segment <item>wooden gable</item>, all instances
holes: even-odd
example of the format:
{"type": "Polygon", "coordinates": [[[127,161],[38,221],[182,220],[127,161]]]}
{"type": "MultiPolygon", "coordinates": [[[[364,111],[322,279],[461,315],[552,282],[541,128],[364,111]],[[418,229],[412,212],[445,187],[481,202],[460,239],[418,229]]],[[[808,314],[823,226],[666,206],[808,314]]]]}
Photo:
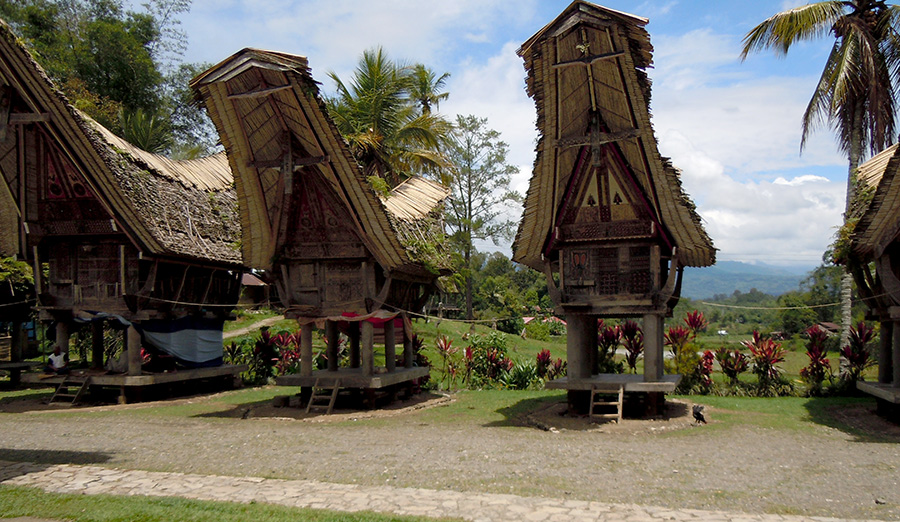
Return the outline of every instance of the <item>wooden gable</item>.
{"type": "Polygon", "coordinates": [[[558,303],[593,313],[623,314],[665,310],[677,290],[677,276],[683,266],[706,266],[714,262],[715,252],[688,197],[682,191],[677,171],[657,150],[649,113],[650,82],[644,70],[652,62],[646,19],[576,0],[556,19],[528,40],[519,51],[528,72],[527,87],[537,107],[540,136],[534,169],[513,251],[513,259],[545,273],[558,303]],[[617,304],[603,304],[612,296],[619,298],[617,304]]]}

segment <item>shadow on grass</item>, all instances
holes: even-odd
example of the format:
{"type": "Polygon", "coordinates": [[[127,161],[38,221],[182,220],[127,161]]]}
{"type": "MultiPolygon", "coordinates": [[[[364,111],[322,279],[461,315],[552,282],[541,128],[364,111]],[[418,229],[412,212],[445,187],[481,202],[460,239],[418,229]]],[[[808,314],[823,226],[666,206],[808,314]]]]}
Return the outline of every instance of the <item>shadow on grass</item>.
{"type": "Polygon", "coordinates": [[[520,400],[508,406],[496,410],[497,413],[503,415],[504,419],[485,423],[484,427],[523,427],[529,425],[526,419],[527,416],[550,404],[565,401],[565,394],[559,395],[536,397],[520,400]]]}
{"type": "Polygon", "coordinates": [[[812,422],[835,429],[852,436],[854,442],[875,443],[900,443],[900,427],[876,414],[876,401],[869,397],[831,397],[829,398],[810,398],[804,405],[812,422]]]}

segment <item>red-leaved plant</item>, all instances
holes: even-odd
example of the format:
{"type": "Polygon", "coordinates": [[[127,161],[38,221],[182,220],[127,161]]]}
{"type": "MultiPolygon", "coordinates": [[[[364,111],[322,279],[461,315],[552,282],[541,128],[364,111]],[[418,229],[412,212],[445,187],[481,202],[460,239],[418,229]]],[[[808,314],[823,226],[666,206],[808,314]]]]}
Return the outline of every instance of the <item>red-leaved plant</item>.
{"type": "Polygon", "coordinates": [[[701,357],[698,369],[700,380],[701,389],[705,392],[708,392],[713,383],[712,377],[714,360],[715,360],[715,356],[712,351],[706,350],[701,357]]]}
{"type": "Polygon", "coordinates": [[[691,341],[692,337],[691,330],[683,326],[678,325],[670,327],[664,335],[664,344],[670,347],[674,357],[677,357],[681,350],[691,341]]]}
{"type": "Polygon", "coordinates": [[[565,364],[560,357],[554,361],[550,352],[548,349],[544,349],[537,354],[536,369],[539,377],[545,380],[552,380],[565,374],[565,364]]]}
{"type": "Polygon", "coordinates": [[[847,367],[842,377],[844,381],[852,385],[862,377],[862,373],[866,368],[874,363],[870,356],[867,346],[869,342],[873,340],[875,335],[874,328],[870,327],[861,321],[855,327],[851,326],[849,334],[849,344],[841,349],[841,355],[847,362],[847,367]]]}
{"type": "Polygon", "coordinates": [[[636,373],[636,367],[637,361],[643,352],[643,337],[641,328],[633,321],[628,320],[619,327],[623,345],[626,351],[626,362],[633,373],[636,373]]]}
{"type": "Polygon", "coordinates": [[[693,339],[695,339],[699,333],[706,330],[708,323],[702,312],[695,310],[692,312],[688,313],[684,319],[685,324],[690,331],[693,339]]]}
{"type": "Polygon", "coordinates": [[[801,370],[800,375],[809,387],[809,394],[814,395],[821,393],[824,380],[831,375],[831,368],[830,363],[826,355],[826,348],[825,344],[828,333],[816,324],[805,331],[808,338],[807,349],[806,353],[809,359],[809,364],[801,370]]]}
{"type": "Polygon", "coordinates": [[[758,331],[754,331],[750,340],[741,343],[750,350],[753,358],[753,372],[757,375],[759,395],[770,396],[778,394],[776,387],[780,380],[781,370],[778,364],[784,361],[785,353],[780,344],[769,337],[760,335],[758,331]]]}
{"type": "Polygon", "coordinates": [[[749,359],[737,349],[730,351],[724,347],[720,347],[715,353],[716,359],[720,366],[724,375],[728,378],[731,385],[735,385],[738,383],[739,375],[748,369],[749,365],[749,359]]]}
{"type": "Polygon", "coordinates": [[[605,325],[602,319],[598,323],[598,353],[597,362],[595,370],[598,373],[621,373],[622,369],[621,363],[616,364],[614,359],[616,351],[619,345],[621,337],[620,331],[618,327],[605,325]]]}

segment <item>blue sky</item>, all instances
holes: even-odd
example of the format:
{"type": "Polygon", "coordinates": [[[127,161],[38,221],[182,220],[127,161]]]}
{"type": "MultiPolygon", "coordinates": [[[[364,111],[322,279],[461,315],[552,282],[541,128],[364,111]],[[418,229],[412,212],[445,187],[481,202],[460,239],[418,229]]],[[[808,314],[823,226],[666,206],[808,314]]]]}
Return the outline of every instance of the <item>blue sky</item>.
{"type": "MultiPolygon", "coordinates": [[[[803,3],[787,1],[635,1],[607,0],[603,5],[651,19],[647,27],[654,47],[652,114],[660,149],[682,172],[684,187],[695,201],[722,260],[815,267],[841,221],[847,167],[827,127],[816,133],[800,156],[800,120],[830,48],[830,41],[799,44],[785,59],[770,53],[752,55],[744,64],[738,60],[742,36],[757,23],[776,12],[803,3]]],[[[333,90],[327,70],[348,79],[362,50],[379,44],[395,59],[424,63],[439,72],[452,73],[447,88],[451,98],[439,107],[444,115],[471,114],[486,118],[510,146],[509,161],[521,169],[512,186],[524,194],[530,176],[536,136],[534,103],[525,95],[523,62],[516,54],[519,45],[565,9],[570,2],[554,0],[462,0],[426,3],[420,0],[268,0],[195,0],[190,13],[182,15],[182,24],[190,39],[185,61],[216,62],[247,46],[305,55],[325,92],[333,90]]],[[[481,249],[499,249],[509,254],[509,245],[483,245],[481,249]]],[[[511,216],[517,220],[522,210],[510,209],[511,216]]]]}

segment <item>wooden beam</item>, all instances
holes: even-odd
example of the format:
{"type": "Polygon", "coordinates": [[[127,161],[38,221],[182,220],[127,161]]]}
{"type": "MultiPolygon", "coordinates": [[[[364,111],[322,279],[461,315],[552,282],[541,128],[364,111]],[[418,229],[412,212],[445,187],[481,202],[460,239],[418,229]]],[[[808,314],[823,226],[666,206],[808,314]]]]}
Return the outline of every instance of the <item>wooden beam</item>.
{"type": "MultiPolygon", "coordinates": [[[[326,163],[330,161],[330,155],[322,155],[324,156],[319,156],[295,159],[293,163],[293,171],[295,172],[300,169],[309,166],[326,163]]],[[[247,163],[247,167],[260,169],[273,168],[284,168],[284,158],[280,159],[251,161],[247,163]]]]}
{"type": "Polygon", "coordinates": [[[613,59],[618,57],[624,55],[624,51],[617,51],[613,52],[588,56],[568,61],[560,62],[551,66],[554,69],[562,68],[579,65],[583,66],[592,64],[599,61],[613,59]]]}
{"type": "Polygon", "coordinates": [[[141,337],[135,326],[132,325],[127,328],[125,333],[126,341],[125,345],[127,355],[126,359],[128,364],[127,371],[127,375],[132,376],[142,375],[141,367],[142,363],[141,350],[141,337]]]}
{"type": "Polygon", "coordinates": [[[374,372],[374,328],[372,323],[368,321],[362,321],[360,325],[361,331],[361,357],[362,375],[367,376],[372,376],[374,372]]]}
{"type": "Polygon", "coordinates": [[[42,122],[49,122],[51,118],[50,113],[14,113],[9,115],[8,123],[11,125],[18,124],[22,124],[42,122]]]}
{"type": "Polygon", "coordinates": [[[338,372],[339,363],[338,359],[339,349],[339,332],[337,323],[334,321],[326,320],[325,325],[325,331],[327,343],[326,351],[327,359],[327,370],[331,372],[338,372]]]}
{"type": "Polygon", "coordinates": [[[384,323],[385,367],[390,374],[396,370],[396,352],[394,319],[391,319],[384,323]]]}
{"type": "Polygon", "coordinates": [[[0,142],[5,142],[7,135],[7,130],[9,123],[10,112],[12,99],[12,95],[15,89],[8,85],[3,85],[0,89],[0,142]]]}
{"type": "Polygon", "coordinates": [[[300,374],[303,376],[311,376],[313,372],[313,366],[312,331],[314,327],[314,323],[301,324],[301,331],[300,354],[301,361],[300,374]]]}
{"type": "Polygon", "coordinates": [[[587,135],[572,136],[562,138],[556,141],[556,146],[560,148],[568,148],[576,146],[584,146],[591,145],[596,146],[639,137],[642,132],[638,129],[630,129],[623,131],[610,133],[602,132],[598,132],[587,135]]]}
{"type": "Polygon", "coordinates": [[[249,99],[269,96],[278,92],[289,89],[293,86],[289,85],[266,87],[258,87],[252,90],[239,93],[228,94],[227,99],[249,99]]]}

